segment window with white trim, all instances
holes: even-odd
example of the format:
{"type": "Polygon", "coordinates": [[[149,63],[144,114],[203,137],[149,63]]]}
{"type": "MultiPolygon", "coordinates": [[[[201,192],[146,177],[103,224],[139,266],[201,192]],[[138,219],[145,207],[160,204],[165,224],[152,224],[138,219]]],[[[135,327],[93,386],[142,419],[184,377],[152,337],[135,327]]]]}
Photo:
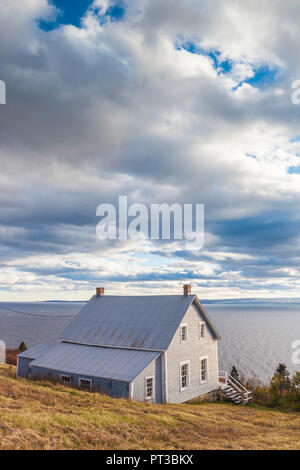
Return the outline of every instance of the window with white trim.
{"type": "Polygon", "coordinates": [[[60,379],[63,384],[67,384],[71,382],[71,377],[67,375],[62,375],[61,374],[60,379]]]}
{"type": "Polygon", "coordinates": [[[200,340],[205,338],[206,336],[206,326],[205,322],[199,322],[199,338],[200,340]]]}
{"type": "Polygon", "coordinates": [[[92,383],[90,379],[81,379],[83,378],[79,379],[79,384],[81,389],[82,388],[84,390],[91,390],[91,385],[92,383]]]}
{"type": "Polygon", "coordinates": [[[189,388],[190,374],[190,362],[188,361],[186,362],[181,362],[180,365],[180,387],[181,391],[185,390],[189,388]]]}
{"type": "Polygon", "coordinates": [[[154,378],[153,376],[151,377],[147,377],[146,380],[146,399],[150,399],[153,398],[154,388],[154,378]]]}
{"type": "Polygon", "coordinates": [[[208,357],[204,357],[200,358],[200,383],[203,383],[208,381],[208,357]]]}
{"type": "Polygon", "coordinates": [[[188,337],[188,328],[187,324],[182,324],[184,325],[181,325],[180,335],[181,341],[182,342],[186,342],[188,337]]]}

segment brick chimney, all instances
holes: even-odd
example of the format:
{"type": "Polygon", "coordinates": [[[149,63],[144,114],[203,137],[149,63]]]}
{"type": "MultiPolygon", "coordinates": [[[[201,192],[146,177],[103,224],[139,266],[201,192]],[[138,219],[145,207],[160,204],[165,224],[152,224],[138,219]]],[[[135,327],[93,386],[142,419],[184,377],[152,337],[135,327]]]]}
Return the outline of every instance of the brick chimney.
{"type": "Polygon", "coordinates": [[[183,290],[184,296],[188,296],[186,295],[191,294],[191,285],[189,284],[187,284],[183,286],[183,290]]]}
{"type": "Polygon", "coordinates": [[[99,297],[104,295],[104,288],[102,287],[97,287],[96,290],[96,296],[99,297]]]}

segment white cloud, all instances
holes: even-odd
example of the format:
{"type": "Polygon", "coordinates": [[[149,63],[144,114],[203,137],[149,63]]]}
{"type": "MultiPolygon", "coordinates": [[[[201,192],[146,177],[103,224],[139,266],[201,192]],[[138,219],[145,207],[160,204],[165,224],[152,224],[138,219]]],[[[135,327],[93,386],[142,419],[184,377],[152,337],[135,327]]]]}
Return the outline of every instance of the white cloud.
{"type": "MultiPolygon", "coordinates": [[[[290,84],[300,73],[297,49],[300,34],[298,29],[299,3],[294,0],[285,5],[276,0],[271,5],[265,1],[208,1],[201,4],[195,0],[129,2],[123,21],[101,24],[96,10],[90,9],[80,29],[69,25],[47,33],[38,28],[37,19],[55,14],[55,10],[44,0],[6,0],[0,14],[0,44],[1,72],[8,88],[8,104],[0,109],[0,198],[1,208],[0,247],[4,266],[19,269],[17,285],[28,267],[59,273],[66,267],[85,274],[88,288],[94,280],[89,278],[101,261],[99,271],[108,275],[140,276],[147,290],[155,275],[165,274],[166,289],[173,289],[172,278],[178,269],[165,264],[170,256],[184,256],[179,273],[191,268],[194,277],[209,276],[218,281],[242,282],[250,275],[245,271],[232,270],[231,261],[252,264],[259,270],[259,262],[266,262],[258,246],[249,246],[249,233],[226,236],[222,224],[232,221],[248,219],[263,218],[262,214],[285,213],[286,225],[293,223],[298,209],[300,176],[288,174],[289,167],[298,165],[299,142],[290,142],[298,132],[298,112],[290,97],[290,84]],[[94,238],[96,206],[102,202],[114,202],[120,194],[128,194],[131,202],[193,202],[206,204],[206,252],[190,267],[188,254],[181,255],[182,247],[176,243],[132,247],[107,244],[103,249],[102,257],[93,259],[101,251],[94,238]],[[211,57],[175,49],[178,38],[192,41],[208,51],[219,51],[220,59],[233,61],[232,69],[225,74],[217,70],[211,57]],[[263,65],[278,69],[276,84],[262,89],[245,82],[233,91],[240,83],[254,76],[256,69],[263,65]],[[165,259],[157,270],[140,265],[137,257],[129,264],[125,254],[131,250],[146,253],[151,260],[151,251],[164,251],[165,259]],[[113,250],[122,255],[119,262],[106,260],[113,250]]],[[[280,254],[274,254],[272,238],[269,234],[270,259],[274,256],[283,264],[280,254]]],[[[94,8],[108,9],[112,2],[94,1],[94,8]]],[[[84,281],[64,280],[64,285],[80,287],[84,281]]],[[[50,277],[55,290],[59,288],[60,277],[50,277]]],[[[50,275],[46,273],[36,275],[35,283],[50,275]]],[[[228,293],[219,284],[213,292],[228,293]]],[[[15,278],[15,272],[8,276],[10,287],[15,278]]]]}

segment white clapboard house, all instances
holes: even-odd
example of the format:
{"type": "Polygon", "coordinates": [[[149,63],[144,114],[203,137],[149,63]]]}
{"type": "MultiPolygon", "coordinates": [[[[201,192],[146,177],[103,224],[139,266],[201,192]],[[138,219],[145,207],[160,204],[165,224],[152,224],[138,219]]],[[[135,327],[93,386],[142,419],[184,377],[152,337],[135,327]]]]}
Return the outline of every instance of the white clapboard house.
{"type": "Polygon", "coordinates": [[[133,296],[105,296],[103,288],[97,288],[96,293],[71,322],[62,334],[58,344],[40,344],[18,355],[17,376],[22,377],[53,377],[64,383],[80,387],[87,390],[104,392],[112,396],[128,398],[141,401],[180,403],[217,390],[221,387],[238,402],[244,397],[231,387],[228,374],[219,375],[218,360],[218,346],[219,334],[196,295],[191,294],[191,285],[185,285],[183,295],[133,296]]]}

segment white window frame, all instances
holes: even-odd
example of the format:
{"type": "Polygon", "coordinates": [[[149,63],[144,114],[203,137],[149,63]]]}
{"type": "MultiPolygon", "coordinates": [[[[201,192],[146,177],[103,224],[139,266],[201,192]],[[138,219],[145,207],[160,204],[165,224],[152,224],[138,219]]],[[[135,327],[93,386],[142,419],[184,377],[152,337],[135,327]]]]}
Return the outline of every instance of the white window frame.
{"type": "Polygon", "coordinates": [[[204,340],[206,337],[206,323],[203,321],[199,321],[199,340],[204,340]],[[204,327],[204,335],[202,338],[201,334],[201,330],[203,325],[204,327]]]}
{"type": "Polygon", "coordinates": [[[208,356],[201,356],[200,358],[199,356],[200,370],[199,374],[200,378],[200,384],[203,384],[208,382],[209,380],[209,363],[208,356]],[[202,380],[202,369],[201,364],[203,360],[206,360],[206,379],[204,380],[202,380]]]}
{"type": "Polygon", "coordinates": [[[154,376],[149,376],[145,378],[145,398],[146,400],[150,400],[154,398],[155,382],[155,380],[154,376]],[[152,394],[151,396],[147,396],[147,380],[150,380],[148,379],[152,379],[152,394]]]}
{"type": "Polygon", "coordinates": [[[190,389],[190,360],[186,360],[184,361],[180,361],[179,366],[179,370],[180,388],[180,392],[186,391],[186,390],[190,389]],[[181,370],[183,365],[187,365],[187,383],[186,387],[182,387],[182,375],[181,370]]]}
{"type": "Polygon", "coordinates": [[[186,343],[188,340],[188,324],[186,323],[182,323],[180,326],[180,342],[182,343],[186,343]],[[186,330],[186,339],[182,339],[182,331],[184,327],[186,330]]]}
{"type": "Polygon", "coordinates": [[[91,390],[92,388],[92,380],[90,379],[80,377],[79,380],[79,387],[83,389],[84,390],[91,390]],[[84,381],[82,380],[89,382],[90,384],[90,388],[88,389],[84,387],[81,386],[81,381],[84,381]]]}
{"type": "Polygon", "coordinates": [[[60,377],[60,382],[64,384],[67,383],[71,383],[71,376],[67,374],[61,374],[60,377]],[[67,378],[70,380],[65,381],[64,382],[63,378],[67,378]]]}

